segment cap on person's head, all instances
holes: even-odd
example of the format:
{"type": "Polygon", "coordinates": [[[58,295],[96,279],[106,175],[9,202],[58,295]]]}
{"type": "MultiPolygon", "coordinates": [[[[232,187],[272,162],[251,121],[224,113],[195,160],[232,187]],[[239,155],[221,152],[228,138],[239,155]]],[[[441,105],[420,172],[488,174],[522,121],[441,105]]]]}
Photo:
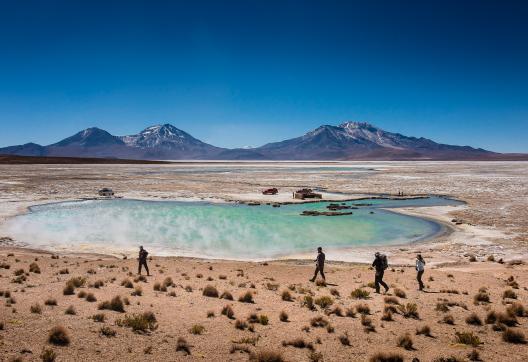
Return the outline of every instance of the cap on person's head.
{"type": "Polygon", "coordinates": [[[141,249],[143,249],[143,246],[138,247],[141,249]]]}
{"type": "Polygon", "coordinates": [[[318,247],[317,249],[318,251],[322,251],[322,247],[318,247]]]}
{"type": "Polygon", "coordinates": [[[417,258],[421,259],[422,258],[421,254],[417,254],[417,258]]]}
{"type": "Polygon", "coordinates": [[[375,257],[379,257],[380,255],[379,251],[378,253],[377,251],[375,254],[375,257]]]}

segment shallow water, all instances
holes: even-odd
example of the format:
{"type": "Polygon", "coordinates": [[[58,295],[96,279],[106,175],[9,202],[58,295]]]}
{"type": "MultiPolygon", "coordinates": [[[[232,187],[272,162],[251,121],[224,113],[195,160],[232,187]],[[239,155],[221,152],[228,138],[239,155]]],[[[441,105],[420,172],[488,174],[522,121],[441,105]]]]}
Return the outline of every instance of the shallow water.
{"type": "Polygon", "coordinates": [[[28,214],[18,216],[7,222],[6,231],[18,241],[25,242],[32,246],[56,250],[103,252],[115,252],[136,248],[140,243],[156,255],[179,255],[252,260],[284,256],[313,250],[317,245],[330,249],[339,249],[348,247],[407,243],[433,235],[441,229],[439,224],[423,219],[394,213],[380,208],[412,206],[455,205],[456,201],[439,198],[408,200],[388,200],[374,199],[346,202],[346,205],[373,204],[352,209],[353,215],[339,216],[300,216],[303,210],[327,211],[328,202],[286,205],[276,208],[268,205],[254,206],[235,204],[215,204],[200,202],[147,201],[129,200],[104,200],[56,203],[32,207],[28,214]]]}

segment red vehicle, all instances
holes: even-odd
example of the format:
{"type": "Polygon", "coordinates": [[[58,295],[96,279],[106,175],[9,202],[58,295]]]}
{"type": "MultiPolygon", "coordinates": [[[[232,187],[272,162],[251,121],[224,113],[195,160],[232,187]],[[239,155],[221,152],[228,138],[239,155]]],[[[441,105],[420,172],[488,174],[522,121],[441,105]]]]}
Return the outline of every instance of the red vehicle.
{"type": "Polygon", "coordinates": [[[263,190],[262,193],[264,195],[277,195],[278,193],[278,189],[276,188],[268,188],[270,189],[263,190]]]}

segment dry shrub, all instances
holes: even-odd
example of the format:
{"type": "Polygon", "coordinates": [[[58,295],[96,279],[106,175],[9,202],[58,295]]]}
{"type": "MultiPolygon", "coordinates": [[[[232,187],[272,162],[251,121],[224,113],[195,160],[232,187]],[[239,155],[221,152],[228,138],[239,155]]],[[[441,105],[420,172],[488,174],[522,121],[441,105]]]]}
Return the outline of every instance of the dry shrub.
{"type": "Polygon", "coordinates": [[[442,312],[444,312],[444,313],[449,311],[449,307],[447,303],[445,302],[438,302],[436,305],[435,310],[442,312]]]}
{"type": "Polygon", "coordinates": [[[170,277],[166,277],[163,282],[163,286],[167,288],[172,287],[176,286],[175,285],[175,283],[174,283],[172,278],[170,277]]]}
{"type": "Polygon", "coordinates": [[[254,352],[250,354],[250,358],[249,359],[250,361],[261,362],[284,362],[285,360],[280,351],[270,350],[259,350],[261,351],[254,352]]]}
{"type": "Polygon", "coordinates": [[[314,327],[326,327],[328,324],[328,320],[327,320],[322,316],[316,316],[318,317],[313,317],[310,321],[311,326],[314,327]]]}
{"type": "Polygon", "coordinates": [[[45,301],[45,305],[52,306],[57,306],[57,302],[56,299],[50,298],[49,298],[45,301]]]}
{"type": "Polygon", "coordinates": [[[226,280],[227,278],[227,276],[222,274],[217,277],[221,280],[226,280]]]}
{"type": "Polygon", "coordinates": [[[289,341],[282,341],[282,345],[285,347],[290,346],[292,346],[296,348],[300,348],[301,349],[306,348],[310,350],[313,350],[314,348],[312,343],[307,342],[303,339],[299,337],[299,338],[294,339],[289,341]]]}
{"type": "Polygon", "coordinates": [[[177,341],[176,350],[177,352],[181,351],[187,353],[185,354],[190,355],[191,354],[190,349],[190,347],[187,342],[183,337],[179,337],[177,341]]]}
{"type": "Polygon", "coordinates": [[[129,279],[125,279],[121,282],[121,286],[124,286],[126,288],[131,288],[129,289],[133,288],[133,283],[129,279]]]}
{"type": "Polygon", "coordinates": [[[64,288],[63,289],[63,295],[73,295],[75,292],[75,288],[73,284],[74,283],[67,282],[64,288]]]}
{"type": "Polygon", "coordinates": [[[230,319],[233,319],[234,317],[234,312],[231,306],[229,305],[225,305],[222,309],[221,314],[226,316],[230,319]]]}
{"type": "Polygon", "coordinates": [[[518,322],[515,316],[507,313],[497,313],[496,315],[497,319],[497,323],[502,324],[503,324],[510,327],[514,326],[518,324],[518,322]]]}
{"type": "MultiPolygon", "coordinates": [[[[89,293],[85,295],[85,300],[89,302],[93,302],[97,301],[97,300],[93,293],[89,293]]],[[[80,296],[80,293],[79,294],[80,296]]]]}
{"type": "Polygon", "coordinates": [[[98,313],[94,315],[90,318],[92,319],[96,322],[102,323],[104,322],[106,318],[105,314],[101,313],[98,313]]]}
{"type": "Polygon", "coordinates": [[[400,336],[397,341],[397,345],[407,350],[413,350],[413,341],[410,335],[409,334],[405,334],[405,335],[400,336]]]}
{"type": "Polygon", "coordinates": [[[107,326],[102,326],[104,327],[101,327],[99,332],[102,336],[111,337],[115,337],[117,333],[116,332],[116,331],[111,328],[107,326]]]}
{"type": "Polygon", "coordinates": [[[476,347],[481,344],[481,342],[478,336],[477,336],[471,332],[456,332],[455,334],[455,338],[456,342],[461,344],[470,345],[474,347],[476,347]]]}
{"type": "Polygon", "coordinates": [[[427,325],[425,325],[417,329],[416,332],[417,335],[424,335],[429,337],[433,336],[431,334],[431,328],[427,325]]]}
{"type": "Polygon", "coordinates": [[[253,294],[249,291],[247,291],[247,292],[241,295],[238,300],[239,302],[248,303],[254,303],[253,298],[253,294]]]}
{"type": "Polygon", "coordinates": [[[490,303],[490,299],[489,294],[485,291],[480,290],[474,297],[474,301],[476,304],[481,303],[490,303]]]}
{"type": "Polygon", "coordinates": [[[232,295],[229,291],[224,291],[220,296],[221,299],[231,300],[235,300],[234,299],[232,295]]]}
{"type": "Polygon", "coordinates": [[[29,265],[29,271],[34,273],[39,274],[41,273],[40,268],[37,263],[33,262],[29,265]]]}
{"type": "Polygon", "coordinates": [[[42,309],[40,305],[37,303],[33,305],[30,308],[30,312],[36,314],[40,314],[42,313],[42,309]]]}
{"type": "Polygon", "coordinates": [[[205,331],[205,327],[199,324],[196,324],[192,326],[189,331],[190,333],[196,335],[200,335],[204,333],[205,331]]]}
{"type": "Polygon", "coordinates": [[[481,359],[479,353],[476,349],[473,349],[468,355],[468,359],[471,361],[481,361],[481,359]]]}
{"type": "Polygon", "coordinates": [[[511,328],[506,328],[503,333],[502,335],[502,339],[506,342],[516,344],[526,344],[526,340],[524,335],[521,331],[517,331],[511,328]]]}
{"type": "Polygon", "coordinates": [[[398,297],[403,299],[406,298],[406,294],[403,290],[399,288],[395,288],[394,290],[394,294],[398,297]]]}
{"type": "Polygon", "coordinates": [[[61,346],[65,346],[69,345],[70,341],[70,339],[67,332],[65,328],[61,326],[54,326],[50,331],[48,337],[48,342],[55,345],[61,346]]]}
{"type": "Polygon", "coordinates": [[[86,278],[79,276],[69,279],[68,283],[72,283],[75,288],[79,288],[84,286],[86,282],[86,278]]]}
{"type": "Polygon", "coordinates": [[[388,296],[384,298],[384,302],[387,304],[399,305],[400,304],[399,300],[396,297],[388,296]]]}
{"type": "Polygon", "coordinates": [[[159,282],[155,282],[153,286],[153,290],[156,291],[160,291],[161,284],[159,282]]]}
{"type": "Polygon", "coordinates": [[[356,317],[356,313],[353,307],[350,307],[346,309],[345,314],[346,317],[354,318],[356,317]]]}
{"type": "Polygon", "coordinates": [[[338,337],[342,345],[346,346],[350,346],[351,344],[348,336],[345,332],[345,334],[341,335],[338,337]]]}
{"type": "Polygon", "coordinates": [[[324,309],[328,307],[334,303],[333,299],[329,296],[322,296],[320,297],[315,299],[314,303],[318,305],[322,308],[324,309]]]}
{"type": "Polygon", "coordinates": [[[76,315],[76,311],[73,305],[71,305],[65,310],[65,314],[70,315],[76,315]]]}
{"type": "Polygon", "coordinates": [[[475,313],[471,313],[465,320],[467,324],[474,325],[478,325],[478,326],[482,325],[482,321],[479,316],[475,313]]]}
{"type": "Polygon", "coordinates": [[[43,362],[53,362],[55,361],[57,356],[55,352],[52,349],[46,348],[41,352],[40,357],[43,362]]]}
{"type": "Polygon", "coordinates": [[[78,298],[85,298],[86,296],[86,292],[84,290],[80,290],[82,291],[79,291],[78,295],[77,293],[78,298]]]}
{"type": "Polygon", "coordinates": [[[385,305],[384,308],[384,312],[389,312],[393,314],[398,314],[398,310],[396,306],[392,305],[385,305]]]}
{"type": "Polygon", "coordinates": [[[153,312],[148,311],[138,314],[127,315],[122,319],[115,320],[118,326],[122,326],[132,328],[133,331],[137,333],[146,333],[155,330],[157,327],[156,318],[153,312]]]}
{"type": "Polygon", "coordinates": [[[448,314],[444,316],[442,321],[446,324],[452,325],[456,324],[454,322],[454,318],[453,316],[448,314]]]}
{"type": "Polygon", "coordinates": [[[370,294],[369,292],[363,289],[359,288],[357,288],[351,292],[351,297],[354,299],[368,299],[370,294]]]}
{"type": "Polygon", "coordinates": [[[289,318],[287,313],[285,311],[281,311],[279,315],[279,318],[281,322],[288,322],[288,318],[289,318]]]}
{"type": "Polygon", "coordinates": [[[406,318],[410,318],[419,319],[419,314],[417,309],[417,305],[414,303],[408,303],[405,305],[399,305],[398,308],[402,315],[406,318]]]}
{"type": "Polygon", "coordinates": [[[336,297],[339,297],[340,295],[339,291],[335,288],[331,288],[330,290],[330,294],[336,297]]]}
{"type": "Polygon", "coordinates": [[[248,325],[245,321],[237,319],[235,322],[235,328],[242,330],[243,330],[247,329],[248,325]]]}
{"type": "Polygon", "coordinates": [[[400,354],[392,352],[379,352],[370,357],[369,362],[402,362],[404,361],[404,357],[400,354]]]}
{"type": "Polygon", "coordinates": [[[288,290],[284,290],[281,295],[282,300],[285,301],[291,301],[293,300],[291,294],[288,290]]]}
{"type": "Polygon", "coordinates": [[[110,310],[123,313],[124,312],[125,312],[123,301],[122,301],[120,296],[116,296],[110,301],[105,301],[99,304],[98,309],[101,310],[110,310]]]}
{"type": "Polygon", "coordinates": [[[304,306],[308,308],[309,310],[313,310],[315,309],[313,297],[309,295],[305,295],[303,299],[302,306],[304,306]]]}
{"type": "Polygon", "coordinates": [[[338,317],[343,317],[344,315],[341,307],[339,306],[337,306],[332,309],[327,311],[326,314],[329,315],[336,315],[338,317]]]}
{"type": "Polygon", "coordinates": [[[269,281],[266,285],[266,289],[271,290],[269,291],[274,291],[278,290],[279,286],[279,284],[269,283],[269,281]]]}
{"type": "Polygon", "coordinates": [[[513,299],[517,299],[517,295],[513,290],[509,289],[503,292],[502,298],[504,299],[508,298],[513,299]]]}
{"type": "Polygon", "coordinates": [[[519,302],[515,302],[507,308],[507,313],[512,316],[523,317],[524,317],[528,316],[528,312],[526,311],[524,306],[520,303],[519,302]]]}
{"type": "Polygon", "coordinates": [[[390,310],[386,310],[381,317],[381,320],[386,321],[393,321],[393,315],[391,311],[390,310]]]}
{"type": "Polygon", "coordinates": [[[208,285],[203,289],[203,296],[215,298],[217,298],[219,297],[219,293],[217,289],[214,286],[208,285]]]}
{"type": "Polygon", "coordinates": [[[364,304],[357,304],[356,307],[355,306],[357,312],[363,315],[366,315],[370,314],[370,309],[368,305],[364,304]]]}
{"type": "Polygon", "coordinates": [[[231,348],[230,349],[230,353],[232,354],[236,352],[240,352],[249,353],[251,352],[248,346],[235,344],[232,344],[231,348]]]}

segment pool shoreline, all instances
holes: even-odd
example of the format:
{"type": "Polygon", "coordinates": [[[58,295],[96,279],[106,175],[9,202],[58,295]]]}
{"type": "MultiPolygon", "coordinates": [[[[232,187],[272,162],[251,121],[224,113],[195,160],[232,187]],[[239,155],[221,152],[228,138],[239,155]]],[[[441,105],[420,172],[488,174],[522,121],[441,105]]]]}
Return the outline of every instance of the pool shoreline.
{"type": "MultiPolygon", "coordinates": [[[[407,206],[393,206],[389,207],[378,207],[386,212],[415,217],[435,224],[439,228],[433,233],[408,242],[382,245],[339,247],[329,249],[334,253],[339,252],[343,252],[347,254],[352,254],[359,250],[363,251],[367,250],[369,251],[381,249],[395,249],[420,245],[441,237],[447,237],[454,231],[453,227],[444,221],[436,218],[421,215],[419,216],[405,213],[400,211],[407,206]]],[[[177,257],[206,260],[220,260],[246,262],[282,261],[289,260],[294,260],[301,256],[304,258],[312,258],[304,252],[295,252],[288,254],[259,258],[240,258],[224,256],[206,256],[197,254],[193,252],[189,253],[181,252],[180,254],[168,252],[168,254],[158,253],[151,254],[160,257],[177,257]]],[[[35,250],[36,248],[45,252],[72,255],[94,255],[121,258],[125,256],[130,256],[134,254],[131,250],[123,248],[118,250],[103,250],[99,252],[89,251],[83,251],[80,243],[78,250],[72,249],[63,250],[50,248],[39,248],[29,243],[25,244],[17,243],[19,247],[35,250]]],[[[362,196],[345,200],[341,199],[337,200],[302,200],[306,202],[297,202],[297,204],[311,203],[330,202],[350,202],[368,199],[395,200],[404,200],[421,199],[431,197],[440,197],[466,204],[463,200],[459,200],[445,195],[411,195],[404,197],[390,197],[375,195],[370,197],[366,196],[362,196]]],[[[169,202],[186,202],[244,204],[244,202],[238,202],[230,200],[206,200],[195,198],[188,198],[166,199],[160,200],[153,198],[136,198],[125,198],[124,200],[138,201],[169,202]]],[[[11,217],[25,214],[31,212],[31,208],[37,206],[50,205],[68,202],[79,202],[93,200],[98,200],[98,198],[90,199],[83,198],[79,199],[58,200],[35,203],[26,207],[24,212],[17,213],[11,217]]],[[[363,260],[349,261],[340,259],[335,262],[345,262],[360,263],[367,262],[367,258],[359,258],[363,260]]],[[[432,207],[436,206],[412,206],[413,208],[432,207]]],[[[296,204],[288,202],[283,205],[296,204]]]]}

